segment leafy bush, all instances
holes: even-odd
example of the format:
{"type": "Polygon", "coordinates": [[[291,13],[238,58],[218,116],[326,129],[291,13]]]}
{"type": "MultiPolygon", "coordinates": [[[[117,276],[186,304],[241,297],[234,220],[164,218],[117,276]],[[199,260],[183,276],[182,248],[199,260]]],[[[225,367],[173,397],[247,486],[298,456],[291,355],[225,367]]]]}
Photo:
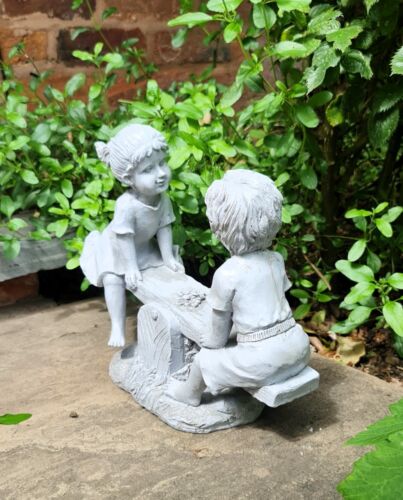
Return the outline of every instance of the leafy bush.
{"type": "MultiPolygon", "coordinates": [[[[174,39],[179,43],[190,29],[203,28],[207,41],[237,42],[244,57],[233,83],[223,94],[217,109],[230,116],[237,115],[237,131],[259,151],[259,168],[276,178],[291,178],[281,187],[288,201],[301,207],[301,216],[290,232],[289,256],[295,270],[291,272],[296,287],[291,292],[301,303],[296,312],[297,319],[306,316],[313,305],[328,302],[335,298],[335,290],[343,295],[343,284],[339,277],[334,278],[334,268],[357,283],[341,305],[351,311],[347,319],[332,329],[339,333],[348,333],[364,322],[381,326],[385,321],[401,337],[402,309],[398,292],[401,286],[401,273],[395,272],[401,256],[401,232],[392,240],[392,224],[403,210],[398,205],[378,217],[387,206],[381,203],[386,197],[392,206],[401,202],[402,120],[400,111],[403,94],[400,76],[402,72],[402,49],[398,45],[401,39],[398,33],[403,10],[399,3],[385,0],[340,0],[331,4],[308,0],[210,0],[201,2],[198,12],[192,11],[192,2],[182,1],[181,15],[168,24],[181,27],[174,39]],[[350,217],[352,205],[363,215],[353,219],[356,227],[347,226],[343,218],[344,212],[350,217]],[[339,259],[347,253],[346,242],[355,236],[357,228],[362,234],[349,251],[347,262],[339,259]],[[355,263],[360,257],[366,258],[366,266],[355,263]],[[306,262],[301,272],[301,249],[306,262]],[[316,286],[308,275],[317,275],[316,286]],[[378,202],[374,212],[367,209],[378,202]]],[[[288,206],[282,218],[287,222],[288,206]]]]}
{"type": "Polygon", "coordinates": [[[403,430],[403,398],[400,401],[390,406],[391,415],[384,418],[373,424],[349,440],[346,444],[363,446],[374,445],[376,450],[371,451],[355,462],[353,470],[338,486],[338,490],[346,500],[353,499],[361,500],[390,499],[400,498],[403,486],[403,448],[402,444],[403,430]]]}
{"type": "MultiPolygon", "coordinates": [[[[204,29],[206,43],[237,43],[244,55],[234,81],[228,88],[208,79],[208,73],[163,91],[150,77],[154,67],[146,61],[133,40],[126,41],[120,49],[110,50],[106,41],[97,43],[92,52],[76,51],[73,55],[95,68],[95,78],[87,90],[84,74],[74,75],[61,92],[47,83],[48,73],[39,73],[31,80],[29,97],[8,66],[3,66],[6,77],[1,84],[0,137],[1,222],[12,232],[1,235],[5,254],[12,259],[19,251],[19,234],[25,223],[16,211],[34,209],[32,238],[65,237],[70,256],[68,268],[76,268],[84,237],[91,230],[104,228],[113,214],[114,202],[121,189],[104,165],[95,157],[94,140],[107,140],[121,124],[133,121],[150,124],[165,134],[170,147],[169,161],[173,174],[170,192],[177,218],[173,236],[184,250],[184,258],[192,274],[205,275],[225,258],[225,251],[210,232],[204,212],[203,196],[209,184],[229,168],[252,168],[273,177],[284,194],[283,228],[275,249],[284,255],[294,287],[291,294],[299,305],[294,313],[299,320],[312,314],[326,315],[326,304],[343,297],[341,306],[350,311],[347,319],[334,326],[334,332],[347,333],[364,322],[369,325],[387,323],[401,336],[400,274],[397,269],[401,250],[399,231],[402,150],[401,146],[402,50],[398,45],[398,31],[403,9],[398,3],[385,0],[340,0],[329,5],[315,0],[203,0],[195,13],[192,0],[180,0],[181,15],[168,24],[180,27],[172,39],[176,48],[185,42],[189,29],[204,29]],[[111,108],[107,95],[119,76],[149,80],[144,92],[111,108]],[[357,283],[346,296],[344,275],[357,283]],[[389,199],[390,209],[380,202],[389,199]]],[[[114,11],[107,8],[104,19],[114,11]]]]}

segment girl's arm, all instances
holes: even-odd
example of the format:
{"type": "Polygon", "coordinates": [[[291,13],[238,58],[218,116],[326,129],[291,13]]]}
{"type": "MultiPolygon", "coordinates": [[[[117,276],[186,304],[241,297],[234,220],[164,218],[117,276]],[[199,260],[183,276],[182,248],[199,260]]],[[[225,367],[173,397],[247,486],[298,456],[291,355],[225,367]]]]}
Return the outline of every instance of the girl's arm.
{"type": "Polygon", "coordinates": [[[141,273],[138,268],[134,236],[131,232],[126,234],[121,234],[117,235],[118,240],[123,259],[126,263],[126,267],[125,280],[127,287],[133,290],[137,288],[138,281],[142,281],[142,277],[141,273]]]}
{"type": "Polygon", "coordinates": [[[160,250],[163,261],[168,267],[174,271],[184,271],[183,267],[175,258],[173,254],[173,249],[172,232],[171,225],[166,225],[158,230],[156,235],[160,250]]]}
{"type": "Polygon", "coordinates": [[[232,326],[232,311],[221,311],[213,309],[212,314],[211,326],[210,330],[206,329],[206,332],[200,340],[201,347],[204,347],[214,349],[223,347],[227,344],[232,326]]]}

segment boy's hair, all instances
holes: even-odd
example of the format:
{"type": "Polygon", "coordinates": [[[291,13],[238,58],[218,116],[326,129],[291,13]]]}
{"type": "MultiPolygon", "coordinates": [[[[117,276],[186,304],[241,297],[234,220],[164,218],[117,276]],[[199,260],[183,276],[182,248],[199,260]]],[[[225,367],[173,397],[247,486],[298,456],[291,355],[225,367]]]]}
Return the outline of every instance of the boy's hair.
{"type": "Polygon", "coordinates": [[[99,141],[95,143],[95,147],[98,157],[105,163],[109,165],[115,177],[122,183],[129,186],[132,173],[143,159],[150,156],[155,151],[164,151],[168,149],[165,139],[162,134],[150,126],[138,124],[130,124],[119,131],[107,144],[99,141]]]}
{"type": "Polygon", "coordinates": [[[209,219],[212,230],[233,256],[268,249],[281,226],[282,196],[270,178],[257,172],[239,169],[228,171],[221,180],[214,181],[207,191],[205,198],[207,209],[206,213],[209,219]]]}

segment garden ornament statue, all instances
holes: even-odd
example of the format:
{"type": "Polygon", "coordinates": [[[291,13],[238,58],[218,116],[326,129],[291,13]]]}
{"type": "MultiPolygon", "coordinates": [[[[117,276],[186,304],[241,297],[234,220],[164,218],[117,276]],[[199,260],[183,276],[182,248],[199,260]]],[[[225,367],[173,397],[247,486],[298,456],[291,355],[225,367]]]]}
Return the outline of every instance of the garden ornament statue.
{"type": "Polygon", "coordinates": [[[109,346],[124,345],[125,288],[129,289],[144,305],[139,310],[137,321],[137,341],[114,355],[110,365],[110,376],[115,383],[132,394],[136,401],[176,429],[198,433],[209,432],[252,422],[258,418],[265,405],[275,407],[307,394],[317,388],[320,374],[308,366],[310,351],[308,337],[293,318],[285,293],[291,285],[286,275],[282,255],[268,249],[281,226],[282,197],[271,179],[261,174],[246,170],[229,170],[221,180],[213,182],[206,194],[207,215],[212,231],[232,255],[215,273],[211,290],[184,273],[177,249],[173,248],[170,224],[175,220],[166,192],[170,176],[164,157],[167,147],[162,135],[150,127],[142,125],[129,125],[121,130],[108,144],[97,143],[97,153],[111,168],[115,176],[131,188],[117,200],[114,219],[102,233],[94,232],[87,237],[81,259],[83,271],[91,283],[104,287],[107,306],[111,317],[112,331],[109,346]]]}

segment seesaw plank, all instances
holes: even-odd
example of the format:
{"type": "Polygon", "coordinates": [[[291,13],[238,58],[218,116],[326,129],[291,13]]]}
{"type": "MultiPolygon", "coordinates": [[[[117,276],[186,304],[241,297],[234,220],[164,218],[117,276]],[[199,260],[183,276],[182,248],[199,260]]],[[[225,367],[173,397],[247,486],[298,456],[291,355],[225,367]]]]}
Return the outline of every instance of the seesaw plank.
{"type": "Polygon", "coordinates": [[[165,266],[147,269],[142,272],[143,280],[138,284],[138,288],[133,293],[143,304],[156,303],[166,306],[175,316],[179,323],[181,330],[184,335],[198,344],[201,337],[211,325],[211,308],[207,303],[205,299],[207,293],[209,289],[186,274],[174,272],[165,266]]]}

